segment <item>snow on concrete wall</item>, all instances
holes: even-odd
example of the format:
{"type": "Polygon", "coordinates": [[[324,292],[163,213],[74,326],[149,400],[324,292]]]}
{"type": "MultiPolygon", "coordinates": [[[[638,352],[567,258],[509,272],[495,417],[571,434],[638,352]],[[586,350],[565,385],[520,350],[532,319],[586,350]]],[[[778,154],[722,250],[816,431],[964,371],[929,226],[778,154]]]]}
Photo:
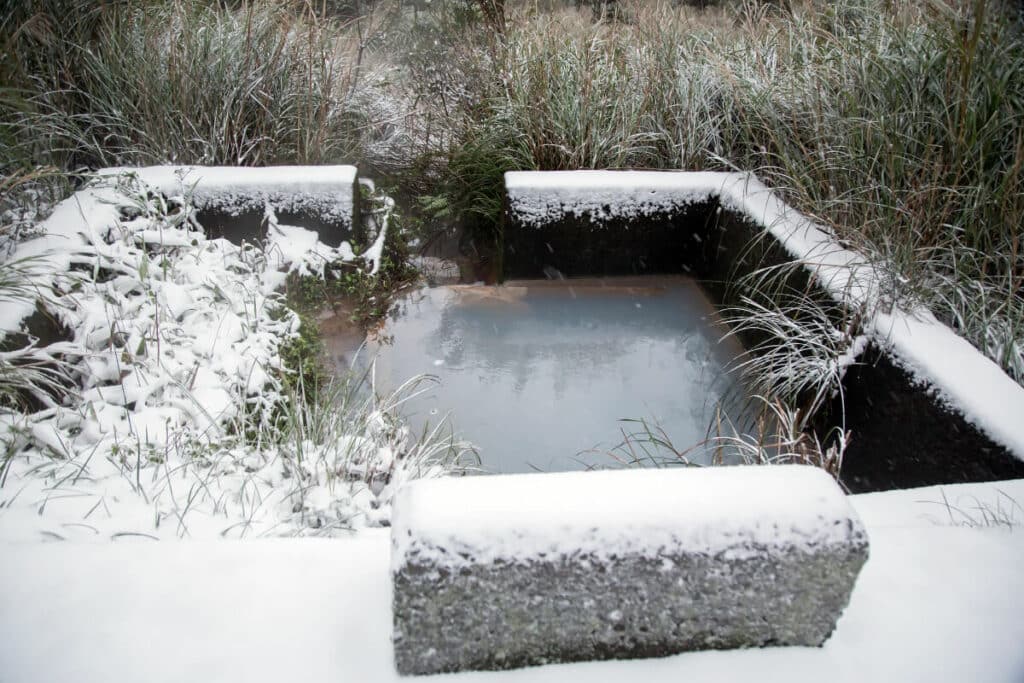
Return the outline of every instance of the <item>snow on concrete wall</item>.
{"type": "Polygon", "coordinates": [[[797,466],[584,472],[447,479],[410,483],[398,493],[392,521],[395,656],[399,672],[417,674],[474,669],[501,669],[546,662],[662,655],[689,650],[782,645],[820,646],[832,631],[867,555],[868,541],[862,524],[836,483],[819,468],[797,466]]]}
{"type": "Polygon", "coordinates": [[[100,175],[117,175],[127,172],[135,173],[144,182],[168,195],[181,194],[182,190],[191,189],[193,204],[201,209],[213,209],[235,215],[245,211],[262,211],[269,202],[277,212],[315,212],[320,219],[337,221],[351,227],[358,204],[357,171],[355,165],[333,166],[216,167],[194,166],[158,166],[134,168],[110,168],[99,171],[100,175]]]}
{"type": "Polygon", "coordinates": [[[510,202],[510,210],[517,221],[523,225],[540,227],[560,219],[567,214],[580,218],[586,213],[596,223],[613,218],[634,218],[677,210],[688,204],[704,201],[714,195],[723,175],[718,173],[677,173],[630,171],[582,171],[525,172],[509,172],[505,174],[506,189],[510,202]]]}

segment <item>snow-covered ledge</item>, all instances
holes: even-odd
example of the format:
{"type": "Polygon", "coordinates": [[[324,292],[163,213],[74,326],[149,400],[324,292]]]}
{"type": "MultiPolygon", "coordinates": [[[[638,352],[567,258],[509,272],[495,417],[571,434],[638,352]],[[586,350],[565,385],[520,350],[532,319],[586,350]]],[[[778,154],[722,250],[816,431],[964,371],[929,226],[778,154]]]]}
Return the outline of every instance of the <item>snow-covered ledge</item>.
{"type": "MultiPolygon", "coordinates": [[[[360,210],[357,167],[349,165],[244,167],[181,166],[166,165],[148,167],[103,169],[98,172],[100,176],[134,173],[145,183],[169,196],[190,192],[193,205],[209,217],[218,216],[222,221],[251,215],[252,227],[242,226],[234,230],[251,231],[258,229],[267,208],[271,208],[284,223],[297,223],[319,232],[321,241],[332,246],[339,246],[343,240],[351,240],[358,227],[360,210]]],[[[218,220],[200,220],[209,230],[218,220]]],[[[229,234],[233,228],[224,228],[229,234]]]]}
{"type": "Polygon", "coordinates": [[[458,478],[411,482],[398,493],[392,520],[392,557],[395,659],[400,674],[418,674],[481,669],[502,669],[560,661],[657,656],[693,650],[786,645],[820,646],[832,632],[868,553],[868,540],[862,523],[835,482],[821,469],[801,466],[583,472],[458,478]]]}
{"type": "MultiPolygon", "coordinates": [[[[870,444],[868,450],[880,451],[887,441],[903,441],[903,457],[929,457],[928,451],[957,450],[963,458],[985,459],[976,476],[966,473],[963,480],[1002,479],[1024,476],[1024,433],[1019,424],[1024,411],[1024,388],[1007,376],[1001,368],[926,310],[887,310],[877,305],[879,284],[871,266],[861,255],[840,245],[826,229],[787,205],[751,173],[610,171],[564,171],[556,172],[506,172],[505,242],[553,259],[558,253],[556,238],[560,233],[602,241],[610,239],[608,232],[636,233],[660,222],[666,230],[686,233],[675,243],[646,247],[655,251],[634,253],[637,259],[664,258],[658,251],[692,243],[702,245],[703,253],[691,258],[736,260],[742,255],[726,253],[724,232],[742,232],[742,222],[770,235],[788,256],[803,263],[836,301],[864,307],[870,316],[863,323],[867,343],[859,360],[870,370],[855,369],[863,390],[874,409],[867,408],[848,455],[870,444]],[[901,430],[889,433],[890,424],[865,440],[867,425],[888,410],[878,399],[885,392],[894,408],[914,400],[916,413],[938,406],[934,416],[917,415],[913,427],[900,417],[892,421],[901,430]],[[880,377],[879,357],[902,373],[901,378],[880,377]],[[713,216],[692,215],[710,205],[713,216]],[[881,387],[884,382],[909,386],[881,387]]],[[[741,252],[749,236],[744,237],[730,247],[741,252]]],[[[943,463],[937,459],[932,465],[941,474],[943,463]]],[[[852,469],[859,465],[855,458],[847,458],[852,469]]],[[[966,459],[963,467],[972,468],[976,463],[966,459]]],[[[852,420],[857,407],[847,405],[852,420]]],[[[954,478],[926,483],[951,483],[954,478]]]]}

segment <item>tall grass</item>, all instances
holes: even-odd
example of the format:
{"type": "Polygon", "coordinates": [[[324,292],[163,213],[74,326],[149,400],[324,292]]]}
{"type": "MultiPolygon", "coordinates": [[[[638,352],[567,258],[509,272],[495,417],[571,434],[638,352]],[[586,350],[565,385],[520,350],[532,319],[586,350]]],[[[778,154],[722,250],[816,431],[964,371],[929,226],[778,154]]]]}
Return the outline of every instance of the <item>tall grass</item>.
{"type": "Polygon", "coordinates": [[[233,9],[205,0],[179,0],[175,2],[99,3],[76,0],[49,0],[15,26],[8,25],[6,41],[15,54],[25,54],[11,69],[25,93],[30,107],[4,113],[18,133],[18,142],[33,155],[64,165],[168,162],[245,165],[355,161],[362,155],[364,142],[372,132],[366,93],[358,79],[360,41],[357,32],[314,12],[310,3],[255,0],[233,9]]]}
{"type": "Polygon", "coordinates": [[[755,422],[751,425],[737,425],[720,411],[705,439],[695,444],[677,445],[657,422],[644,419],[622,420],[626,427],[621,429],[622,441],[603,453],[608,457],[610,466],[670,467],[675,466],[797,464],[813,466],[825,470],[839,482],[844,453],[852,436],[841,427],[834,427],[823,440],[807,426],[807,413],[791,407],[781,400],[772,400],[755,394],[751,401],[757,405],[755,422]]]}
{"type": "Polygon", "coordinates": [[[460,181],[451,199],[468,211],[486,211],[497,221],[501,186],[493,181],[503,170],[640,167],[697,170],[754,170],[799,209],[813,216],[879,264],[889,302],[930,307],[1020,381],[1024,381],[1024,256],[1021,245],[1024,210],[1024,31],[1019,13],[993,0],[887,3],[876,0],[845,0],[839,3],[795,2],[790,12],[766,11],[762,3],[737,2],[712,11],[637,4],[629,22],[592,23],[586,13],[523,14],[510,21],[491,82],[478,85],[476,104],[453,118],[457,141],[450,155],[450,173],[460,181]]]}
{"type": "MultiPolygon", "coordinates": [[[[72,378],[71,363],[48,352],[41,342],[30,333],[18,334],[5,330],[0,341],[0,413],[5,409],[29,411],[55,407],[63,398],[75,393],[72,378]]],[[[50,316],[49,307],[53,306],[53,298],[46,288],[37,284],[41,270],[39,260],[33,257],[0,259],[0,306],[27,301],[36,301],[36,315],[50,316]]],[[[10,239],[10,235],[0,234],[0,239],[10,239]]]]}

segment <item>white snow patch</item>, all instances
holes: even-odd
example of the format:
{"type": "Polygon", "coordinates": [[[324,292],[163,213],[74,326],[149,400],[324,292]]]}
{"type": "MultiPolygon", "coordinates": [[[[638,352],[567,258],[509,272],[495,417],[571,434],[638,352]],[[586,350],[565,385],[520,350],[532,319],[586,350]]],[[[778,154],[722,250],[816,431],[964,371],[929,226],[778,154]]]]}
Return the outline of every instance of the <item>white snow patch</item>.
{"type": "Polygon", "coordinates": [[[442,479],[410,483],[399,491],[394,507],[392,563],[395,570],[409,562],[436,564],[490,563],[496,560],[519,561],[581,554],[602,557],[612,554],[654,557],[682,552],[690,554],[753,553],[755,544],[768,551],[794,548],[810,552],[815,548],[846,543],[864,530],[839,487],[823,469],[805,466],[766,466],[554,473],[442,479]]]}
{"type": "MultiPolygon", "coordinates": [[[[400,683],[393,663],[388,530],[370,529],[340,540],[275,539],[241,542],[152,543],[141,537],[123,537],[116,543],[0,543],[0,581],[11,589],[0,592],[0,660],[7,683],[178,681],[279,681],[400,683]]],[[[799,683],[884,681],[1014,683],[1024,680],[1024,573],[1020,569],[1024,538],[1020,528],[963,528],[927,518],[941,497],[936,489],[920,489],[849,497],[871,536],[871,553],[833,635],[821,648],[792,647],[686,653],[666,658],[550,665],[503,672],[474,672],[437,676],[430,680],[472,683],[617,683],[634,679],[654,683],[745,681],[799,683]]],[[[948,500],[991,499],[999,490],[1024,503],[1024,479],[1011,482],[941,487],[948,500]]]]}

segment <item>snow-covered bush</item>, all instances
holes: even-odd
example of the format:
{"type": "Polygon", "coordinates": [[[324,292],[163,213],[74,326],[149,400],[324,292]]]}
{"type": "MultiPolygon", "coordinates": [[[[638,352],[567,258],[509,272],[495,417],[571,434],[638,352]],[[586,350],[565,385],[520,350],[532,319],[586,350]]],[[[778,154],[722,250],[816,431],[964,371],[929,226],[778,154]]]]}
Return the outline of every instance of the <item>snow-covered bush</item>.
{"type": "Polygon", "coordinates": [[[463,451],[458,441],[440,431],[417,438],[402,426],[399,415],[402,397],[414,390],[415,381],[391,397],[377,397],[365,373],[339,378],[333,387],[313,395],[282,360],[282,350],[298,333],[300,322],[278,289],[291,271],[309,274],[326,264],[354,258],[347,243],[336,249],[306,238],[303,229],[270,222],[266,244],[258,246],[207,238],[196,221],[186,186],[180,196],[163,196],[129,175],[101,181],[63,203],[45,225],[45,236],[22,244],[22,251],[45,254],[31,285],[50,292],[46,306],[70,333],[68,339],[30,350],[35,358],[54,361],[71,388],[36,411],[5,410],[0,416],[3,451],[0,478],[0,523],[16,525],[27,534],[112,536],[121,533],[175,536],[331,533],[368,524],[387,523],[391,492],[404,478],[442,474],[463,451]],[[310,246],[303,254],[274,245],[299,241],[310,246]]]}

